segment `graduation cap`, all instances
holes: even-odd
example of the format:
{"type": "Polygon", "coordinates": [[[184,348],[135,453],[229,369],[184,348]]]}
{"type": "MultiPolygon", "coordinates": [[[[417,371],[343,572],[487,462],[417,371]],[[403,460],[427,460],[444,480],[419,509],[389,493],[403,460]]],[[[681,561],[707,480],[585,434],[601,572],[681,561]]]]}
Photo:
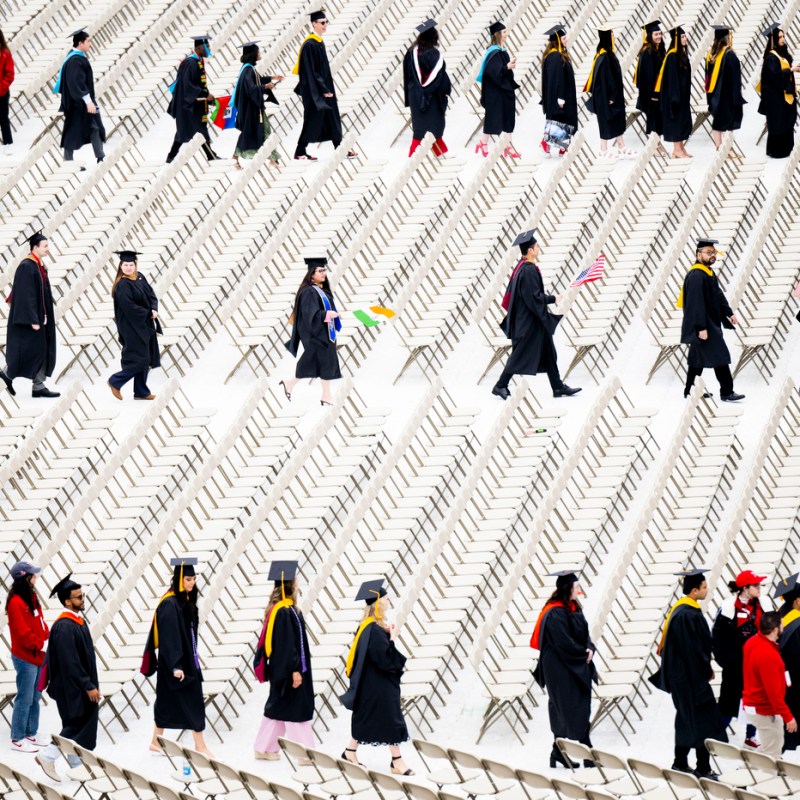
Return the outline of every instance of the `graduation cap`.
{"type": "Polygon", "coordinates": [[[326,14],[322,9],[317,11],[311,12],[310,16],[310,20],[313,24],[313,22],[326,19],[326,14]]]}
{"type": "Polygon", "coordinates": [[[548,36],[552,38],[558,37],[562,37],[566,35],[566,30],[564,26],[560,23],[556,25],[545,31],[545,36],[548,36]]]}
{"type": "Polygon", "coordinates": [[[676,24],[669,29],[670,35],[674,38],[678,36],[686,33],[686,27],[682,24],[676,24]]]}
{"type": "Polygon", "coordinates": [[[198,564],[198,559],[193,557],[179,557],[170,559],[170,565],[174,568],[173,573],[173,578],[178,581],[178,591],[182,592],[185,591],[183,584],[183,577],[194,577],[196,574],[194,567],[198,564]]]}
{"type": "Polygon", "coordinates": [[[242,48],[242,56],[248,56],[256,54],[258,50],[258,40],[246,42],[240,45],[242,48]]]}
{"type": "Polygon", "coordinates": [[[710,26],[714,31],[714,36],[715,40],[719,40],[725,38],[732,31],[731,27],[723,24],[714,24],[710,26]]]}
{"type": "Polygon", "coordinates": [[[294,580],[297,574],[299,566],[298,561],[284,560],[278,560],[271,563],[268,576],[268,580],[278,582],[282,581],[289,582],[294,580]]]}
{"type": "Polygon", "coordinates": [[[661,20],[655,20],[645,24],[643,27],[645,34],[650,34],[661,31],[661,20]]]}
{"type": "Polygon", "coordinates": [[[309,269],[313,268],[315,269],[320,266],[326,266],[328,261],[327,257],[323,256],[312,256],[310,257],[304,257],[304,261],[309,269]]]}
{"type": "Polygon", "coordinates": [[[699,250],[708,247],[715,247],[716,244],[718,244],[718,240],[714,240],[702,237],[697,239],[697,244],[696,249],[699,250]]]}
{"type": "Polygon", "coordinates": [[[43,241],[47,241],[47,236],[44,235],[42,230],[39,231],[30,236],[28,240],[29,245],[31,250],[43,241]]]}
{"type": "Polygon", "coordinates": [[[692,590],[700,587],[705,580],[705,574],[708,570],[702,567],[700,568],[692,568],[674,573],[673,574],[683,578],[683,588],[684,594],[688,595],[692,590]]]}
{"type": "Polygon", "coordinates": [[[496,21],[489,26],[489,32],[491,36],[501,31],[506,29],[506,26],[500,21],[496,21]]]}
{"type": "Polygon", "coordinates": [[[203,47],[207,57],[211,57],[210,41],[212,37],[207,34],[198,34],[190,37],[193,41],[195,48],[199,47],[203,47]]]}
{"type": "Polygon", "coordinates": [[[381,578],[363,582],[355,598],[356,601],[363,601],[368,605],[373,605],[378,599],[386,596],[387,592],[383,585],[385,580],[381,578]]]}
{"type": "Polygon", "coordinates": [[[611,27],[607,25],[602,27],[598,28],[599,42],[600,46],[608,50],[609,49],[613,51],[614,47],[614,42],[613,31],[611,27]]]}
{"type": "Polygon", "coordinates": [[[513,242],[513,245],[518,245],[523,255],[525,255],[532,244],[536,242],[536,228],[520,233],[513,242]]]}
{"type": "Polygon", "coordinates": [[[796,573],[778,582],[774,590],[773,598],[793,599],[798,594],[800,594],[800,585],[798,585],[798,578],[800,578],[800,573],[796,573]]]}
{"type": "Polygon", "coordinates": [[[425,21],[417,26],[416,28],[417,33],[421,34],[426,32],[435,28],[437,23],[434,19],[430,18],[425,21]]]}
{"type": "Polygon", "coordinates": [[[73,47],[77,47],[77,45],[81,43],[90,37],[90,34],[83,28],[81,28],[69,34],[68,38],[72,38],[73,47]]]}
{"type": "Polygon", "coordinates": [[[566,585],[570,585],[578,581],[578,570],[568,569],[560,570],[546,574],[549,577],[556,577],[556,588],[559,589],[566,585]]]}
{"type": "Polygon", "coordinates": [[[135,263],[137,258],[142,253],[132,250],[113,251],[120,257],[120,262],[135,263]]]}
{"type": "Polygon", "coordinates": [[[66,577],[59,581],[53,588],[50,594],[51,598],[57,595],[59,602],[63,605],[70,597],[73,590],[81,588],[81,585],[71,579],[72,573],[69,573],[66,577]]]}
{"type": "Polygon", "coordinates": [[[780,23],[774,22],[767,27],[767,28],[762,31],[762,35],[767,37],[771,37],[775,33],[781,29],[780,23]]]}

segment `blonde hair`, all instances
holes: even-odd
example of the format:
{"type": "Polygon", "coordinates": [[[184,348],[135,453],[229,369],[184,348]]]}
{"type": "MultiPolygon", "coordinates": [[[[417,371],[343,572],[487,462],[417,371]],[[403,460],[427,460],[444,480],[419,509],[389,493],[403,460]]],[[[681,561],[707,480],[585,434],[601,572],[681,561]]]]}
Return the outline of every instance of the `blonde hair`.
{"type": "Polygon", "coordinates": [[[274,605],[282,600],[284,596],[288,599],[292,599],[295,604],[299,595],[299,590],[297,586],[297,578],[290,581],[276,581],[273,589],[264,615],[265,620],[274,605]],[[281,585],[283,582],[283,592],[281,585]]]}
{"type": "Polygon", "coordinates": [[[384,598],[380,597],[374,603],[366,605],[364,611],[361,622],[363,622],[371,618],[384,629],[389,628],[385,620],[385,610],[384,598]],[[376,613],[380,611],[380,616],[376,613]]]}
{"type": "Polygon", "coordinates": [[[491,35],[491,44],[493,45],[500,46],[502,41],[502,30],[495,33],[491,35]]]}

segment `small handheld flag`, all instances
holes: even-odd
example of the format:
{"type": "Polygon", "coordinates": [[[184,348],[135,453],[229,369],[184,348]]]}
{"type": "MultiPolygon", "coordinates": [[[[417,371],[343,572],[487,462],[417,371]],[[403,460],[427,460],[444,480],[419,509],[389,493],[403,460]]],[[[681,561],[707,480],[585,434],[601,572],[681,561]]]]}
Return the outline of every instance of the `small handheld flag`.
{"type": "Polygon", "coordinates": [[[229,94],[215,97],[215,103],[209,114],[209,121],[221,130],[226,130],[235,127],[237,109],[230,104],[231,98],[229,94]]]}
{"type": "MultiPolygon", "coordinates": [[[[362,310],[358,309],[353,311],[353,316],[364,325],[367,327],[373,327],[379,325],[383,320],[374,318],[362,310]]],[[[394,311],[388,308],[380,306],[372,306],[368,309],[374,314],[379,315],[389,319],[396,315],[394,311]]]]}
{"type": "Polygon", "coordinates": [[[592,265],[579,273],[570,284],[568,288],[576,287],[586,283],[596,281],[603,277],[605,262],[605,256],[602,252],[592,265]]]}

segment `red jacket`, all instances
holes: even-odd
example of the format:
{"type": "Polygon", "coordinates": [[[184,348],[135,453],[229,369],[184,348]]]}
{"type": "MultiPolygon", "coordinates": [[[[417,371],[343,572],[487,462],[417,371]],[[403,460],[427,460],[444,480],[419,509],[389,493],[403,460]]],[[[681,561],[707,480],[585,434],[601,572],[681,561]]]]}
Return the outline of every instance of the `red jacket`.
{"type": "Polygon", "coordinates": [[[13,57],[10,50],[0,50],[0,96],[7,94],[15,77],[13,57]]]}
{"type": "Polygon", "coordinates": [[[35,602],[35,610],[33,614],[25,602],[19,595],[14,595],[9,602],[7,611],[11,640],[11,651],[13,655],[20,659],[39,666],[44,662],[44,644],[49,636],[49,629],[44,620],[41,606],[36,597],[35,602]]]}
{"type": "Polygon", "coordinates": [[[793,715],[785,701],[785,696],[787,687],[785,674],[786,668],[780,653],[779,645],[759,632],[744,644],[743,653],[743,671],[744,687],[742,701],[743,707],[754,707],[757,714],[767,716],[780,715],[787,724],[793,719],[793,715]]]}

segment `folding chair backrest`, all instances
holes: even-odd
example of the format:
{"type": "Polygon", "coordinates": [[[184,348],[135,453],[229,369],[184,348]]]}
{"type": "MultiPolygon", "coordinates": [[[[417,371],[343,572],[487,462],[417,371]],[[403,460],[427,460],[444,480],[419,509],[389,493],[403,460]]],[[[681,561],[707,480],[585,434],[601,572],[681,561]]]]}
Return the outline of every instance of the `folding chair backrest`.
{"type": "Polygon", "coordinates": [[[559,797],[566,798],[570,798],[570,800],[588,800],[588,796],[584,787],[571,781],[552,778],[552,785],[559,797]]]}
{"type": "Polygon", "coordinates": [[[447,750],[436,744],[422,739],[414,739],[411,742],[424,762],[428,759],[437,760],[444,760],[451,764],[451,760],[447,750]]]}
{"type": "Polygon", "coordinates": [[[736,789],[737,800],[766,800],[766,796],[759,793],[742,789],[736,789]]]}
{"type": "Polygon", "coordinates": [[[595,789],[587,787],[586,792],[588,800],[617,800],[617,796],[600,789],[595,789]]]}
{"type": "Polygon", "coordinates": [[[450,748],[448,752],[452,761],[465,769],[475,769],[483,771],[483,764],[480,758],[472,754],[462,751],[450,748]]]}
{"type": "Polygon", "coordinates": [[[54,787],[43,783],[39,783],[38,787],[42,796],[47,800],[64,800],[72,797],[64,794],[54,787]]]}
{"type": "Polygon", "coordinates": [[[251,795],[257,798],[271,798],[273,794],[271,783],[256,774],[241,770],[239,772],[239,779],[251,795]]]}
{"type": "Polygon", "coordinates": [[[280,784],[272,783],[272,789],[277,800],[303,800],[304,796],[297,789],[280,784]]]}
{"type": "Polygon", "coordinates": [[[550,791],[554,790],[552,779],[548,776],[543,774],[522,769],[516,770],[516,777],[523,786],[533,789],[550,791]]]}
{"type": "Polygon", "coordinates": [[[404,785],[409,799],[412,800],[439,800],[440,794],[429,787],[407,781],[404,785]]]}
{"type": "Polygon", "coordinates": [[[662,768],[652,763],[633,758],[629,758],[628,763],[631,769],[639,776],[649,779],[664,780],[664,772],[662,768]]]}
{"type": "Polygon", "coordinates": [[[182,763],[184,758],[184,754],[182,746],[175,741],[160,735],[155,738],[162,750],[169,760],[173,768],[179,768],[182,763]]]}
{"type": "Polygon", "coordinates": [[[562,738],[556,738],[556,744],[564,756],[566,761],[574,760],[578,761],[589,760],[593,760],[591,749],[582,743],[573,740],[562,738]]]}
{"type": "Polygon", "coordinates": [[[289,739],[283,737],[279,737],[278,741],[282,749],[290,759],[306,759],[311,758],[313,761],[313,756],[309,754],[306,748],[302,745],[289,739]]]}
{"type": "Polygon", "coordinates": [[[743,765],[742,749],[734,745],[716,740],[712,739],[706,739],[705,744],[710,754],[716,758],[731,760],[743,765]]]}
{"type": "Polygon", "coordinates": [[[242,782],[238,770],[226,763],[211,757],[210,762],[212,767],[224,784],[230,788],[232,783],[234,787],[242,782]]]}
{"type": "Polygon", "coordinates": [[[800,764],[780,759],[776,763],[781,774],[785,775],[789,779],[795,781],[800,781],[800,764]]]}
{"type": "MultiPolygon", "coordinates": [[[[695,791],[699,794],[702,794],[702,788],[697,777],[692,774],[673,769],[665,768],[663,773],[668,785],[674,789],[689,789],[695,791]]],[[[680,797],[682,792],[674,791],[675,797],[680,797]]]]}
{"type": "Polygon", "coordinates": [[[484,769],[492,774],[495,778],[517,781],[517,777],[516,770],[505,764],[489,759],[482,759],[484,769]]]}
{"type": "Polygon", "coordinates": [[[64,755],[72,754],[71,755],[76,754],[75,749],[75,744],[72,740],[57,734],[51,734],[52,741],[64,755]]]}
{"type": "Polygon", "coordinates": [[[184,792],[179,792],[171,788],[159,783],[151,782],[151,790],[155,793],[158,800],[182,800],[186,797],[193,797],[192,795],[184,792]]]}
{"type": "Polygon", "coordinates": [[[404,783],[398,780],[391,775],[371,770],[368,774],[374,787],[378,790],[379,795],[385,800],[404,800],[407,796],[404,786],[404,783]]]}
{"type": "Polygon", "coordinates": [[[747,749],[742,749],[741,754],[743,760],[748,767],[753,771],[760,771],[773,774],[777,774],[779,770],[777,761],[767,754],[747,749]]]}
{"type": "Polygon", "coordinates": [[[735,788],[716,780],[708,778],[701,778],[700,781],[701,786],[706,796],[710,800],[737,800],[736,792],[735,788]]]}

